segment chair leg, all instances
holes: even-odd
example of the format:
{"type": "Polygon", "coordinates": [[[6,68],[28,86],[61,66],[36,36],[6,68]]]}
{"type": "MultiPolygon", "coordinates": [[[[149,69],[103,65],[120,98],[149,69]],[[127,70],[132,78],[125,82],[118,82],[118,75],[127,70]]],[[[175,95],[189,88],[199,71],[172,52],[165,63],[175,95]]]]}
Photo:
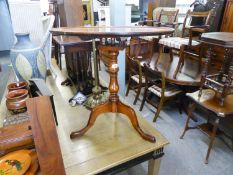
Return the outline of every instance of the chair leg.
{"type": "Polygon", "coordinates": [[[179,61],[174,74],[173,77],[175,80],[177,75],[177,74],[183,65],[184,63],[184,46],[181,46],[180,53],[179,61]]]}
{"type": "Polygon", "coordinates": [[[198,68],[199,72],[201,72],[202,60],[202,55],[203,57],[202,53],[203,55],[203,50],[201,46],[199,53],[199,58],[198,62],[199,62],[198,68]]]}
{"type": "Polygon", "coordinates": [[[185,126],[184,130],[181,136],[180,135],[180,139],[184,139],[183,138],[186,132],[189,128],[189,125],[188,125],[193,112],[195,109],[196,105],[193,103],[191,103],[188,108],[189,108],[188,111],[188,115],[185,126]]]}
{"type": "Polygon", "coordinates": [[[159,45],[159,54],[156,61],[155,60],[155,64],[156,66],[158,62],[161,57],[163,50],[163,45],[159,45]]]}
{"type": "Polygon", "coordinates": [[[129,90],[130,90],[131,78],[129,78],[129,81],[127,89],[125,96],[128,96],[129,90]]]}
{"type": "Polygon", "coordinates": [[[141,90],[141,84],[139,84],[137,92],[135,99],[133,103],[135,105],[136,104],[140,94],[141,90]]]}
{"type": "Polygon", "coordinates": [[[144,106],[145,101],[147,96],[147,92],[148,90],[146,86],[145,89],[142,102],[139,110],[142,111],[142,110],[144,106]]]}
{"type": "Polygon", "coordinates": [[[205,161],[205,164],[208,164],[208,160],[210,155],[210,152],[212,148],[213,144],[216,134],[219,124],[219,120],[221,120],[217,117],[215,121],[213,131],[212,129],[212,134],[211,135],[209,144],[207,153],[205,161]]]}
{"type": "Polygon", "coordinates": [[[178,106],[179,109],[179,113],[182,114],[183,106],[183,99],[184,95],[183,95],[179,97],[179,105],[178,103],[179,107],[178,106]]]}
{"type": "Polygon", "coordinates": [[[159,105],[157,109],[156,113],[154,117],[153,122],[157,122],[156,121],[159,116],[159,115],[164,103],[164,98],[163,96],[160,100],[159,105]]]}
{"type": "Polygon", "coordinates": [[[174,61],[173,60],[173,49],[171,47],[169,50],[170,58],[170,62],[174,61]]]}

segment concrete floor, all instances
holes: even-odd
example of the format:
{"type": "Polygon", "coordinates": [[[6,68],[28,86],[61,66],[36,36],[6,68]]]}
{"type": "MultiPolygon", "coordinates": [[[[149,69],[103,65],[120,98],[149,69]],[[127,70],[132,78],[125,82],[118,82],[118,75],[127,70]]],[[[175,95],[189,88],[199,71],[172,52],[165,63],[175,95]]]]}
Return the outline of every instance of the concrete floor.
{"type": "MultiPolygon", "coordinates": [[[[233,151],[221,140],[223,139],[227,142],[231,144],[231,142],[223,136],[220,136],[215,139],[214,143],[209,160],[209,164],[205,164],[204,162],[207,151],[209,140],[207,136],[199,130],[188,130],[183,140],[179,138],[184,128],[185,122],[187,117],[185,113],[180,114],[176,105],[172,103],[168,103],[161,112],[159,117],[155,123],[152,122],[156,109],[152,106],[146,103],[141,114],[145,118],[158,130],[168,139],[170,143],[165,149],[165,154],[162,160],[159,175],[216,175],[220,174],[225,175],[233,175],[233,151]]],[[[120,175],[147,175],[147,162],[146,162],[118,174],[120,175]]],[[[134,109],[138,111],[141,104],[143,90],[138,101],[136,105],[132,105],[136,94],[134,91],[130,91],[129,96],[124,98],[134,109]]],[[[101,85],[102,84],[106,86],[108,83],[108,79],[109,79],[104,67],[102,67],[100,74],[99,72],[101,85]]],[[[195,126],[196,124],[205,122],[202,117],[198,117],[198,123],[191,121],[189,124],[195,126]]]]}

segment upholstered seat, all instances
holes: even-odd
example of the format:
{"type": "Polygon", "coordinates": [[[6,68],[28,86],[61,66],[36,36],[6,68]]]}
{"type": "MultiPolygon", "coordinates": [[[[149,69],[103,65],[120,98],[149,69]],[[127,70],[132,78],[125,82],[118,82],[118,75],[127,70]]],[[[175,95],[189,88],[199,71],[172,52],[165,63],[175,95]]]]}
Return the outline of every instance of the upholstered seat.
{"type": "MultiPolygon", "coordinates": [[[[189,38],[172,37],[171,37],[167,38],[163,38],[159,40],[159,44],[166,46],[171,48],[180,49],[182,45],[189,45],[189,38]]],[[[192,40],[191,42],[191,46],[198,46],[200,43],[197,41],[192,40]]]]}
{"type": "Polygon", "coordinates": [[[140,61],[137,59],[132,58],[127,54],[128,65],[129,69],[128,68],[129,77],[128,88],[127,86],[126,96],[128,96],[130,90],[136,90],[137,95],[136,93],[135,99],[133,104],[135,105],[136,104],[140,94],[142,87],[144,87],[146,81],[144,75],[143,77],[142,67],[140,61]]]}
{"type": "MultiPolygon", "coordinates": [[[[158,68],[153,68],[148,64],[144,64],[144,72],[146,81],[145,84],[145,89],[142,102],[140,107],[140,111],[142,110],[145,102],[146,101],[150,104],[157,108],[153,121],[155,122],[159,116],[161,110],[165,101],[172,99],[182,99],[183,92],[176,86],[167,82],[165,82],[165,79],[164,72],[161,72],[156,69],[158,68]],[[154,101],[153,98],[150,98],[152,94],[158,97],[159,98],[159,102],[157,105],[154,101]]],[[[181,106],[180,104],[179,106],[179,110],[181,113],[181,106]]],[[[180,103],[181,104],[181,100],[180,103]]]]}
{"type": "MultiPolygon", "coordinates": [[[[130,77],[132,78],[130,79],[132,79],[137,83],[139,83],[139,75],[134,75],[130,77]]],[[[145,83],[145,77],[143,76],[140,78],[142,79],[142,83],[145,83]]]]}
{"type": "MultiPolygon", "coordinates": [[[[166,97],[171,97],[176,95],[182,92],[182,91],[175,86],[171,84],[167,84],[169,85],[166,85],[164,93],[165,98],[166,97]]],[[[163,96],[162,95],[162,91],[161,86],[155,85],[154,85],[150,87],[149,86],[148,90],[159,97],[163,96]]]]}
{"type": "Polygon", "coordinates": [[[160,39],[159,44],[160,45],[159,50],[159,54],[155,64],[157,64],[165,47],[169,48],[170,52],[170,56],[171,62],[173,59],[173,50],[174,50],[178,51],[179,55],[179,59],[176,70],[174,71],[173,78],[176,78],[178,72],[180,71],[184,64],[184,59],[185,55],[189,55],[189,56],[197,58],[197,59],[199,63],[199,72],[201,69],[202,61],[201,46],[200,42],[198,40],[201,34],[207,32],[209,29],[210,19],[212,15],[213,11],[201,12],[192,12],[189,9],[184,20],[182,31],[182,36],[180,37],[172,37],[160,39]],[[199,20],[202,20],[204,25],[200,26],[190,26],[191,23],[193,18],[202,18],[199,20]],[[188,33],[189,37],[187,38],[185,37],[188,33]]]}

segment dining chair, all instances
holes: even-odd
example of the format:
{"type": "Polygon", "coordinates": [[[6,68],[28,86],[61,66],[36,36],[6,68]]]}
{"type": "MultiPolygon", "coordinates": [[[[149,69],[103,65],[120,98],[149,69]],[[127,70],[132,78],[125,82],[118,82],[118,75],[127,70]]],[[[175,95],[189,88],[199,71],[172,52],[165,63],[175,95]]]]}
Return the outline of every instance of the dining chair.
{"type": "Polygon", "coordinates": [[[154,8],[153,15],[153,20],[149,20],[139,21],[139,25],[147,25],[147,23],[151,23],[152,21],[153,26],[170,26],[174,27],[176,24],[177,18],[178,12],[179,14],[179,9],[173,8],[160,7],[155,9],[154,8]]]}
{"type": "MultiPolygon", "coordinates": [[[[176,86],[165,81],[165,77],[164,72],[161,72],[156,69],[156,66],[154,69],[149,66],[151,65],[147,64],[144,64],[145,82],[145,88],[142,102],[140,108],[140,110],[141,112],[143,108],[146,101],[153,106],[157,108],[157,110],[153,119],[153,122],[157,122],[156,121],[159,116],[161,110],[165,102],[168,100],[177,98],[183,94],[182,90],[178,89],[180,88],[176,86]],[[159,98],[159,102],[157,105],[153,100],[152,95],[154,95],[158,97],[159,98]]],[[[179,105],[179,110],[181,114],[181,105],[179,105]]]]}
{"type": "MultiPolygon", "coordinates": [[[[176,28],[178,23],[177,22],[177,18],[179,11],[179,9],[173,8],[161,7],[159,7],[153,10],[153,20],[149,20],[139,21],[138,25],[144,25],[142,26],[152,23],[152,26],[159,27],[169,27],[176,28]]],[[[152,41],[156,44],[160,38],[167,37],[167,36],[163,35],[165,36],[148,36],[140,37],[146,40],[152,41]]]]}
{"type": "Polygon", "coordinates": [[[129,92],[129,90],[136,90],[136,94],[135,99],[133,103],[134,105],[136,104],[140,94],[142,87],[146,86],[145,85],[145,77],[143,76],[142,67],[140,61],[133,58],[128,55],[127,54],[129,66],[128,67],[129,77],[128,88],[127,86],[126,96],[128,96],[129,92]]]}
{"type": "Polygon", "coordinates": [[[129,47],[128,55],[131,57],[133,57],[141,62],[143,66],[144,61],[145,62],[150,62],[152,58],[153,54],[153,42],[149,40],[146,40],[140,37],[141,38],[136,37],[132,37],[130,40],[129,47]]]}
{"type": "Polygon", "coordinates": [[[173,50],[178,51],[179,55],[179,60],[175,71],[172,78],[176,78],[178,72],[180,71],[184,64],[184,55],[188,55],[193,58],[198,59],[199,63],[199,72],[200,70],[202,61],[201,46],[200,42],[198,41],[199,37],[201,34],[206,32],[209,30],[210,22],[211,17],[213,12],[212,10],[205,12],[193,12],[189,9],[184,20],[182,31],[182,36],[180,37],[173,37],[163,38],[159,40],[159,54],[155,63],[156,65],[161,57],[163,50],[164,46],[170,49],[170,56],[171,62],[173,59],[173,50]],[[203,21],[202,22],[203,25],[195,26],[191,26],[191,21],[196,18],[203,21]],[[188,37],[185,36],[188,35],[188,37]]]}

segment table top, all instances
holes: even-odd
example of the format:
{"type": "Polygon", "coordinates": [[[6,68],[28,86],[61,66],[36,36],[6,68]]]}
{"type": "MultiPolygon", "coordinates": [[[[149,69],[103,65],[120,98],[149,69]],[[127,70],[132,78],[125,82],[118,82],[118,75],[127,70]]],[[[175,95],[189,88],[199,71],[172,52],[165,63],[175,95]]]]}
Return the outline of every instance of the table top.
{"type": "Polygon", "coordinates": [[[138,115],[139,123],[143,130],[155,136],[157,140],[156,143],[153,143],[143,140],[133,128],[128,119],[120,114],[106,113],[100,115],[95,124],[85,135],[79,138],[71,140],[69,136],[70,132],[82,128],[87,122],[89,117],[90,111],[83,107],[82,106],[72,107],[68,104],[68,99],[74,94],[69,88],[61,86],[60,83],[65,77],[61,77],[61,73],[56,71],[57,76],[56,83],[55,82],[50,75],[46,81],[47,85],[54,95],[54,100],[56,108],[59,126],[57,127],[57,131],[61,148],[62,155],[66,171],[66,174],[70,175],[87,174],[96,174],[105,170],[116,166],[161,148],[168,144],[168,140],[163,136],[150,124],[143,118],[138,115]]]}
{"type": "Polygon", "coordinates": [[[229,95],[225,97],[224,104],[223,106],[220,106],[219,101],[216,97],[215,94],[217,93],[213,90],[209,89],[205,89],[202,91],[202,95],[200,99],[198,97],[199,91],[197,91],[193,93],[187,93],[188,98],[189,97],[202,106],[218,115],[220,117],[225,117],[233,114],[233,95],[229,95]]]}
{"type": "Polygon", "coordinates": [[[89,38],[108,37],[122,37],[141,36],[147,36],[162,35],[171,34],[175,31],[174,30],[173,28],[165,27],[158,27],[138,26],[104,26],[100,27],[95,26],[91,27],[69,27],[53,28],[49,31],[52,33],[56,35],[71,35],[84,36],[89,38]]]}
{"type": "Polygon", "coordinates": [[[229,48],[233,48],[233,33],[229,32],[211,32],[209,33],[203,33],[201,36],[201,42],[204,43],[211,44],[223,47],[229,48]]]}
{"type": "MultiPolygon", "coordinates": [[[[192,86],[196,87],[200,86],[201,80],[201,71],[198,71],[198,61],[191,59],[185,59],[184,61],[184,65],[181,71],[181,72],[178,73],[176,78],[173,78],[174,73],[176,69],[179,59],[174,53],[174,56],[173,61],[170,61],[170,59],[169,54],[162,54],[156,66],[156,68],[160,71],[164,72],[165,78],[167,82],[173,83],[177,85],[186,86],[192,86]]],[[[153,60],[156,60],[158,56],[157,54],[154,54],[152,60],[153,60]]],[[[154,62],[152,61],[151,62],[150,64],[152,68],[155,66],[154,62]]]]}

